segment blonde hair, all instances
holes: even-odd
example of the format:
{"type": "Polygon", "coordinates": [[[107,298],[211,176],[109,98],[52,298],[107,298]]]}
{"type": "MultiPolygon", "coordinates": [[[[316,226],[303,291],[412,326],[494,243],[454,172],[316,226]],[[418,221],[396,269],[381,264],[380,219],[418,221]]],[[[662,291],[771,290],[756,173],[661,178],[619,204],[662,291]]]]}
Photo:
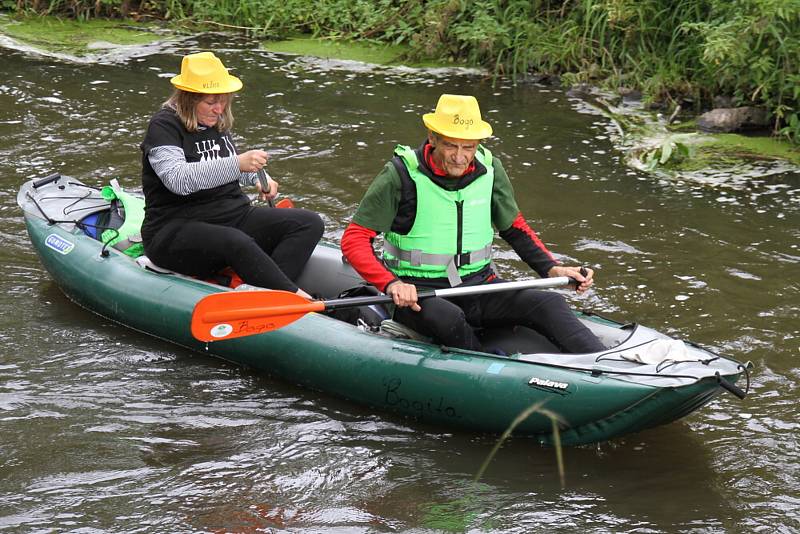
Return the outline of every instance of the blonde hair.
{"type": "MultiPolygon", "coordinates": [[[[197,93],[176,89],[168,100],[164,102],[163,106],[175,110],[182,123],[189,132],[197,132],[199,124],[196,113],[197,102],[210,95],[205,93],[197,93]]],[[[233,93],[217,96],[226,96],[228,100],[220,116],[218,121],[214,127],[223,132],[230,130],[233,126],[234,120],[232,110],[233,93]]]]}

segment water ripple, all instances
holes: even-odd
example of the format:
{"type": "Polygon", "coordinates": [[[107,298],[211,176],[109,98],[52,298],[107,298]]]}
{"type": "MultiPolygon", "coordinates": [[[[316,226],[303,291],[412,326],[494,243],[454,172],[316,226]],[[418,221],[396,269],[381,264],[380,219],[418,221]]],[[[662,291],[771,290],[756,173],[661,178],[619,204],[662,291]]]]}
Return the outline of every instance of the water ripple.
{"type": "MultiPolygon", "coordinates": [[[[800,384],[797,288],[800,182],[793,174],[699,183],[696,179],[659,179],[625,167],[608,120],[572,110],[575,101],[558,89],[499,81],[494,85],[472,74],[352,66],[268,54],[232,37],[212,35],[117,63],[86,65],[38,59],[6,48],[0,58],[1,70],[12,74],[0,83],[0,194],[0,256],[5,267],[0,286],[0,471],[0,530],[25,531],[202,532],[213,531],[463,531],[522,532],[553,530],[664,532],[791,531],[800,529],[798,432],[800,384]],[[725,394],[683,421],[597,445],[565,449],[566,488],[560,487],[554,452],[518,438],[505,443],[479,483],[472,480],[495,442],[491,437],[449,433],[244,371],[128,330],[86,312],[62,295],[31,249],[15,199],[19,184],[30,177],[60,170],[97,186],[118,175],[126,186],[139,187],[141,139],[147,118],[169,94],[168,77],[176,70],[180,53],[213,48],[241,73],[246,89],[236,96],[236,141],[242,148],[263,147],[271,153],[270,170],[295,204],[322,212],[329,237],[339,237],[364,192],[399,142],[416,146],[426,135],[421,119],[443,91],[477,95],[497,135],[485,142],[511,176],[520,210],[561,262],[595,267],[596,287],[584,297],[565,292],[572,305],[643,323],[754,362],[750,395],[743,402],[725,394]]],[[[506,278],[531,277],[532,271],[498,238],[500,272],[506,278]]]]}

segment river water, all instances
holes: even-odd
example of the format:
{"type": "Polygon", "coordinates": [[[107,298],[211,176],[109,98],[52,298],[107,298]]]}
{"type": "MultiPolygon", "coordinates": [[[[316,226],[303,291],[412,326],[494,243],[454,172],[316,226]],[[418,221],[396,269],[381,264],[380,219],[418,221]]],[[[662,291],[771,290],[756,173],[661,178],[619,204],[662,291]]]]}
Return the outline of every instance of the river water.
{"type": "MultiPolygon", "coordinates": [[[[84,64],[0,49],[0,252],[5,273],[0,282],[0,530],[20,532],[234,532],[289,531],[338,532],[438,531],[555,532],[794,532],[800,530],[800,320],[800,175],[789,172],[743,180],[734,173],[710,183],[656,177],[626,168],[608,121],[559,89],[492,81],[474,73],[392,69],[268,54],[245,40],[218,37],[202,42],[189,41],[130,59],[84,64]],[[567,262],[582,262],[598,269],[595,290],[572,303],[623,320],[634,320],[754,363],[750,395],[743,402],[727,394],[682,421],[598,445],[565,449],[565,486],[560,485],[554,451],[517,438],[506,443],[479,482],[473,480],[495,439],[425,427],[252,373],[123,328],[79,308],[64,297],[31,250],[15,195],[24,180],[58,171],[98,186],[115,177],[131,189],[139,186],[140,143],[148,118],[168,95],[182,54],[214,48],[246,85],[234,104],[239,148],[265,148],[273,155],[269,170],[296,205],[320,211],[326,221],[326,238],[338,240],[363,192],[398,143],[417,145],[425,136],[420,118],[443,92],[476,94],[497,136],[486,143],[510,172],[522,212],[549,247],[567,262]]],[[[530,275],[506,246],[497,263],[508,277],[530,275]]]]}

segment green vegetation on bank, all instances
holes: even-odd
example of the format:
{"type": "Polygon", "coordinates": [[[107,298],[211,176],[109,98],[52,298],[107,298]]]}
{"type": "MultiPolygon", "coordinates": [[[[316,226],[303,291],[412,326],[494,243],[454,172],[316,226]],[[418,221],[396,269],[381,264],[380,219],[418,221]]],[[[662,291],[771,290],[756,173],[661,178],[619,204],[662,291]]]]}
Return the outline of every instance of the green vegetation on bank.
{"type": "Polygon", "coordinates": [[[569,3],[562,0],[219,0],[0,0],[0,6],[6,10],[61,14],[83,19],[101,16],[169,19],[174,21],[216,25],[278,40],[299,33],[320,37],[408,46],[406,60],[435,59],[488,67],[494,72],[520,77],[530,73],[557,75],[568,83],[587,82],[613,89],[623,87],[641,90],[646,101],[697,111],[709,108],[715,96],[731,97],[735,105],[765,106],[774,116],[774,131],[796,142],[800,139],[800,74],[797,59],[800,55],[800,0],[577,0],[569,3]]]}

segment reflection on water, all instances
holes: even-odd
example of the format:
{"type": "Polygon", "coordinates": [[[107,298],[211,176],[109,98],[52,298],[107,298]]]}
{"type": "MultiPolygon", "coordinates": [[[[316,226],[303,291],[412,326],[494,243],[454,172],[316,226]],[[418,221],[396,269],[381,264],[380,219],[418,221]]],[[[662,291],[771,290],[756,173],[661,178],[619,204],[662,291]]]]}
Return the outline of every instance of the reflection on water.
{"type": "MultiPolygon", "coordinates": [[[[800,175],[786,173],[746,181],[735,175],[710,183],[659,179],[626,168],[606,122],[557,89],[489,81],[475,73],[376,68],[268,54],[237,40],[215,47],[246,85],[236,99],[236,135],[241,148],[265,147],[272,155],[269,170],[296,204],[322,212],[330,239],[339,238],[364,190],[398,143],[417,145],[424,137],[420,115],[431,110],[440,92],[475,93],[498,136],[486,143],[510,172],[521,209],[549,247],[565,261],[586,263],[598,269],[597,289],[573,303],[626,320],[635,320],[756,363],[751,396],[742,403],[727,395],[682,422],[599,445],[566,450],[567,486],[561,490],[553,451],[517,439],[505,444],[479,483],[471,481],[493,445],[492,438],[442,432],[252,374],[122,328],[77,307],[59,292],[29,247],[14,195],[26,178],[61,170],[96,186],[117,175],[126,187],[138,187],[139,144],[149,116],[169,94],[168,78],[176,72],[180,54],[195,50],[193,41],[119,63],[77,65],[7,50],[0,55],[0,163],[0,252],[6,272],[0,284],[0,430],[0,530],[222,531],[295,530],[393,531],[420,530],[721,532],[800,529],[798,420],[800,334],[797,299],[800,256],[800,175]]],[[[504,246],[497,262],[506,276],[528,276],[527,268],[504,246]]]]}

